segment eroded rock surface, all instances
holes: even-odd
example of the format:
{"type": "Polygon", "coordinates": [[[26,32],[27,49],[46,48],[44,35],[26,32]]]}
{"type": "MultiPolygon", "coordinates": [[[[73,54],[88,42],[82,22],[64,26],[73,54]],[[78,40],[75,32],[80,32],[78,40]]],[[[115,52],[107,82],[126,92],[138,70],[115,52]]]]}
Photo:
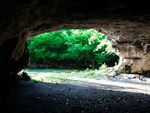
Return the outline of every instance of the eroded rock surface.
{"type": "Polygon", "coordinates": [[[26,0],[21,1],[17,0],[0,0],[0,22],[1,20],[0,29],[0,60],[1,64],[0,67],[0,71],[1,75],[15,74],[27,65],[29,61],[29,53],[26,44],[27,39],[29,39],[37,35],[45,32],[49,32],[64,29],[95,29],[100,32],[104,33],[112,43],[112,45],[115,49],[119,56],[124,58],[133,60],[133,66],[131,70],[132,73],[136,73],[149,72],[150,70],[150,38],[149,40],[150,35],[149,30],[150,32],[150,12],[148,4],[144,1],[140,2],[141,1],[132,2],[128,0],[117,0],[113,1],[109,0],[96,1],[90,0],[78,0],[74,1],[70,0],[26,0]]]}

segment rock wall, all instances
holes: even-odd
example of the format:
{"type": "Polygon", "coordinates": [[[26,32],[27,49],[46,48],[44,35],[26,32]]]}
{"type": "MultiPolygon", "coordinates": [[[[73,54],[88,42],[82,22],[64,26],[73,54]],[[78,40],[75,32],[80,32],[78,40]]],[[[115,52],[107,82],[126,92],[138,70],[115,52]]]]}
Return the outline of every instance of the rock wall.
{"type": "Polygon", "coordinates": [[[149,33],[150,29],[150,25],[149,23],[133,22],[125,20],[108,20],[94,19],[90,19],[92,20],[73,21],[66,23],[61,24],[54,27],[48,28],[45,29],[44,26],[41,30],[41,28],[35,31],[34,30],[30,32],[30,36],[27,38],[29,39],[41,33],[52,31],[54,31],[64,29],[88,29],[92,28],[106,35],[111,42],[113,47],[118,55],[119,56],[124,58],[125,59],[132,59],[133,61],[133,66],[131,70],[132,73],[142,73],[142,71],[149,71],[149,67],[150,63],[148,63],[150,59],[149,58],[150,41],[149,39],[150,35],[149,33]]]}
{"type": "Polygon", "coordinates": [[[27,42],[26,44],[27,38],[27,33],[23,33],[17,37],[13,37],[1,45],[0,52],[1,52],[0,59],[1,63],[0,67],[0,71],[1,75],[4,75],[13,74],[13,75],[18,73],[18,71],[19,71],[27,66],[29,61],[29,52],[27,48],[27,42]]]}
{"type": "Polygon", "coordinates": [[[146,72],[150,71],[150,56],[149,58],[150,52],[150,32],[150,12],[148,4],[144,0],[142,3],[137,1],[134,3],[128,0],[104,0],[98,1],[94,0],[75,0],[77,1],[69,0],[25,0],[21,1],[17,0],[0,0],[0,22],[1,20],[0,28],[0,63],[1,61],[0,69],[1,75],[5,75],[17,73],[19,71],[27,65],[29,61],[29,53],[26,45],[26,41],[31,38],[37,35],[45,32],[49,32],[64,29],[95,29],[100,32],[104,33],[112,43],[112,45],[120,57],[133,60],[133,66],[131,72],[134,73],[139,73],[146,72]]]}

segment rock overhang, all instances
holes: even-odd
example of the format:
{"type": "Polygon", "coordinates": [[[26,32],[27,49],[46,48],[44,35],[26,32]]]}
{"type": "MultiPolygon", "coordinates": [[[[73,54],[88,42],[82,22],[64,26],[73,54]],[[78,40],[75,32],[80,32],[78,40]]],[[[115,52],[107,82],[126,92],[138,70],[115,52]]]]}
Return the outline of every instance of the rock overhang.
{"type": "Polygon", "coordinates": [[[149,71],[150,63],[148,63],[150,60],[149,56],[150,42],[150,32],[149,34],[150,26],[150,16],[149,7],[144,7],[148,5],[143,3],[137,2],[133,4],[129,1],[119,0],[111,1],[110,0],[104,1],[102,0],[100,6],[97,2],[89,0],[84,1],[84,0],[73,1],[69,0],[65,1],[61,0],[34,0],[30,1],[28,0],[20,1],[16,0],[12,1],[7,0],[1,1],[1,5],[0,12],[1,17],[0,34],[0,49],[1,55],[0,60],[2,63],[0,72],[3,74],[9,74],[16,73],[27,65],[29,60],[29,54],[26,45],[26,41],[31,38],[37,35],[45,32],[49,32],[64,29],[95,29],[100,32],[106,35],[113,45],[116,51],[119,51],[119,56],[123,57],[127,59],[132,59],[134,63],[132,68],[134,73],[136,72],[140,73],[143,71],[149,71]]]}

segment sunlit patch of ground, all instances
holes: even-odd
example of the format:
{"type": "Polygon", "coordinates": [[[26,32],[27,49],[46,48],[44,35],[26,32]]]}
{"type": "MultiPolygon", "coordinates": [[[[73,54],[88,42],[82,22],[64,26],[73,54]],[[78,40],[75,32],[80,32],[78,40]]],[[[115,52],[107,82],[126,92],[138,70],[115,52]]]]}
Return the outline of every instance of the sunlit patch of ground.
{"type": "Polygon", "coordinates": [[[11,90],[7,92],[2,91],[0,98],[1,106],[0,113],[47,113],[150,113],[150,88],[149,90],[150,82],[150,78],[141,78],[139,79],[138,75],[122,74],[114,77],[102,76],[100,73],[91,71],[79,71],[81,72],[70,70],[29,70],[25,70],[31,77],[33,81],[22,81],[16,86],[11,90]]]}
{"type": "Polygon", "coordinates": [[[150,94],[150,78],[143,78],[143,77],[136,74],[121,74],[114,77],[103,76],[97,73],[96,74],[92,71],[86,71],[68,70],[54,70],[50,69],[52,70],[26,70],[30,77],[31,77],[32,81],[35,81],[49,83],[61,83],[78,85],[87,86],[92,86],[103,89],[118,91],[133,92],[137,93],[141,93],[150,94]]]}

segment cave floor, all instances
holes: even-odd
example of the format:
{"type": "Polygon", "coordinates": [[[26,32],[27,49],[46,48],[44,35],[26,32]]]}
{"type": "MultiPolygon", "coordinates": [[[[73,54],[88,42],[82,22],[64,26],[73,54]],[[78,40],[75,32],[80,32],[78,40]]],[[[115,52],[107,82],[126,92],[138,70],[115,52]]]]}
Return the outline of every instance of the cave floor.
{"type": "Polygon", "coordinates": [[[61,83],[48,83],[40,82],[26,81],[22,81],[16,86],[12,89],[8,91],[2,91],[0,96],[1,100],[1,113],[57,113],[134,113],[150,113],[150,85],[149,78],[141,79],[140,81],[136,78],[131,76],[123,75],[127,77],[126,81],[124,81],[119,78],[120,76],[113,78],[109,77],[107,80],[103,80],[100,78],[85,81],[85,79],[81,81],[76,78],[75,82],[68,81],[61,83]],[[122,81],[116,81],[117,78],[122,81]]]}

